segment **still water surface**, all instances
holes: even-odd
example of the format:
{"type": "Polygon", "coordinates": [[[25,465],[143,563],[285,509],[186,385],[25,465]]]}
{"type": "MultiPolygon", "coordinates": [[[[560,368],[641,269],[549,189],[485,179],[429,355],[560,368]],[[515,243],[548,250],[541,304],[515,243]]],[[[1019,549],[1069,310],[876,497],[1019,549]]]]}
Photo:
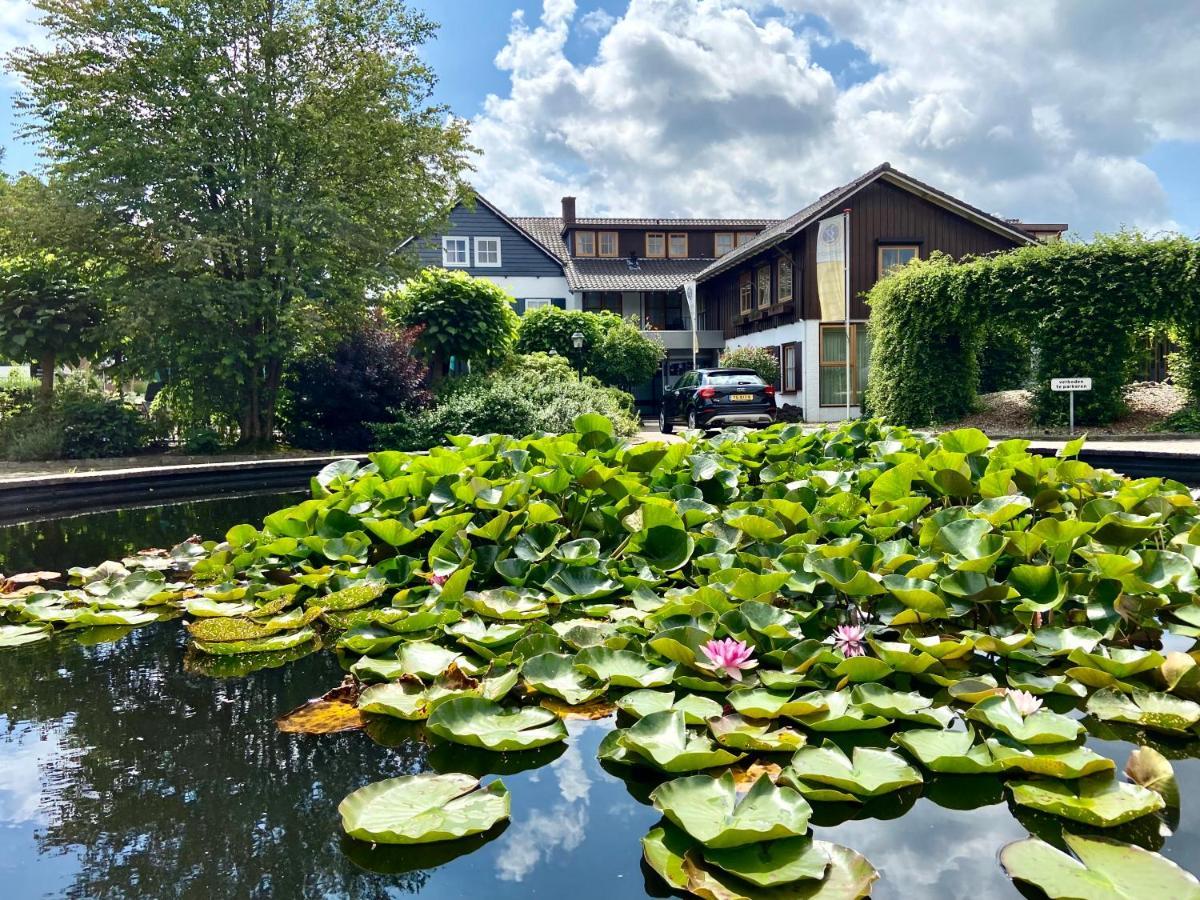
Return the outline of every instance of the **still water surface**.
{"type": "MultiPolygon", "coordinates": [[[[344,674],[335,654],[323,651],[249,673],[227,659],[215,671],[188,654],[178,621],[135,630],[98,629],[83,642],[72,636],[0,653],[0,897],[244,897],[601,898],[670,897],[664,885],[641,864],[639,838],[659,820],[646,797],[657,781],[599,765],[595,748],[614,722],[570,722],[569,742],[529,753],[498,755],[430,742],[417,727],[398,722],[329,737],[278,733],[272,718],[335,685],[344,674]],[[512,796],[512,820],[475,839],[410,849],[372,848],[342,839],[336,805],[348,792],[382,778],[428,770],[502,775],[512,796]]],[[[857,807],[815,803],[814,833],[862,852],[883,874],[873,896],[897,898],[1017,897],[995,856],[1002,845],[1033,831],[1050,840],[1064,823],[1012,807],[995,778],[931,777],[924,786],[857,807]]],[[[0,571],[91,564],[151,545],[168,545],[192,533],[216,537],[232,524],[259,518],[288,500],[279,495],[181,504],[0,528],[0,571]]],[[[1173,761],[1183,797],[1182,815],[1169,838],[1152,817],[1109,832],[1157,850],[1196,872],[1200,861],[1200,745],[1158,741],[1154,744],[1173,761]]],[[[1123,765],[1138,736],[1123,731],[1124,740],[1089,738],[1089,745],[1123,765]]],[[[883,744],[887,733],[860,733],[838,741],[883,744]]]]}

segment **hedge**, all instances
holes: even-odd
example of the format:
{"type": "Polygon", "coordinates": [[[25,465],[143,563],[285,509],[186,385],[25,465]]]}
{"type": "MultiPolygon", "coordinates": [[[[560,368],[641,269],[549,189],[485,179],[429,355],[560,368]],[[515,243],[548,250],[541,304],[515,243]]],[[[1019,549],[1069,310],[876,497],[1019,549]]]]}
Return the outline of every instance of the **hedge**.
{"type": "MultiPolygon", "coordinates": [[[[1028,338],[1039,350],[1033,375],[1035,415],[1039,423],[1058,424],[1067,421],[1067,396],[1049,391],[1051,377],[1092,377],[1093,391],[1076,395],[1076,420],[1082,425],[1110,422],[1124,410],[1122,394],[1134,358],[1133,333],[1142,326],[1161,325],[1180,336],[1184,360],[1196,360],[1200,349],[1196,326],[1200,319],[1200,242],[1182,237],[1149,240],[1134,233],[1098,237],[1092,244],[1041,244],[957,263],[941,253],[910,264],[877,283],[868,295],[873,364],[866,400],[873,413],[900,424],[927,425],[956,420],[975,409],[980,379],[979,356],[986,332],[997,327],[1028,338]]],[[[1180,378],[1192,404],[1200,403],[1200,385],[1193,375],[1180,378]]]]}

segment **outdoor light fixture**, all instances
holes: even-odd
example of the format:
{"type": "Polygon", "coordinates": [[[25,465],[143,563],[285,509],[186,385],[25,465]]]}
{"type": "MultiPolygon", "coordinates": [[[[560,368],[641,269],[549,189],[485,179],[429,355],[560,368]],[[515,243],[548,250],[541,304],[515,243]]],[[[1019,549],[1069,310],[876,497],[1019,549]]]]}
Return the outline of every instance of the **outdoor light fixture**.
{"type": "Polygon", "coordinates": [[[582,332],[576,331],[570,336],[574,347],[577,350],[582,348],[584,343],[584,336],[582,332]]]}

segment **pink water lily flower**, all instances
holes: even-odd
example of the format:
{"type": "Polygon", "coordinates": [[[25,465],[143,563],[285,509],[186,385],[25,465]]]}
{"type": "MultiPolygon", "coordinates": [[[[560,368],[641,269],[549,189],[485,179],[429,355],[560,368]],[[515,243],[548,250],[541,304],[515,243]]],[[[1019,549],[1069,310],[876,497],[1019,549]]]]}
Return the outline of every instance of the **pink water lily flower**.
{"type": "Polygon", "coordinates": [[[711,663],[705,667],[727,675],[735,680],[741,680],[741,672],[756,667],[757,662],[750,659],[752,652],[747,642],[727,638],[723,640],[711,640],[700,648],[711,663]]]}
{"type": "Polygon", "coordinates": [[[835,648],[839,650],[847,657],[862,656],[866,655],[866,647],[864,642],[865,632],[863,627],[855,625],[844,625],[835,627],[833,634],[835,648]]]}
{"type": "Polygon", "coordinates": [[[1043,701],[1028,691],[1020,690],[1008,690],[1007,695],[1014,703],[1022,717],[1027,717],[1038,711],[1042,706],[1043,701]]]}
{"type": "Polygon", "coordinates": [[[431,586],[440,586],[444,585],[448,578],[448,576],[430,573],[426,578],[431,586]]]}

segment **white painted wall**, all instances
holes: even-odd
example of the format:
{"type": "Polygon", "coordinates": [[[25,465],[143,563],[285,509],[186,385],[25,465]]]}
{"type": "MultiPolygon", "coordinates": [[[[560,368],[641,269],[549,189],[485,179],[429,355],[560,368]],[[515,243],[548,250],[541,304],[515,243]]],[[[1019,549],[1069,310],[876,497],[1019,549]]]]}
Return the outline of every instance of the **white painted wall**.
{"type": "Polygon", "coordinates": [[[486,279],[496,285],[515,298],[528,299],[534,298],[565,299],[567,308],[579,308],[577,300],[572,304],[577,295],[572,294],[564,276],[507,276],[479,275],[478,277],[486,279]]]}
{"type": "MultiPolygon", "coordinates": [[[[819,338],[820,322],[815,320],[805,320],[747,335],[731,338],[726,343],[727,347],[763,346],[768,347],[794,342],[801,342],[799,367],[801,374],[801,390],[794,392],[781,392],[777,395],[779,405],[788,404],[799,406],[804,410],[805,420],[809,422],[835,422],[845,419],[845,407],[820,407],[819,402],[819,338]]],[[[858,406],[850,406],[850,414],[852,418],[861,414],[858,406]]]]}

